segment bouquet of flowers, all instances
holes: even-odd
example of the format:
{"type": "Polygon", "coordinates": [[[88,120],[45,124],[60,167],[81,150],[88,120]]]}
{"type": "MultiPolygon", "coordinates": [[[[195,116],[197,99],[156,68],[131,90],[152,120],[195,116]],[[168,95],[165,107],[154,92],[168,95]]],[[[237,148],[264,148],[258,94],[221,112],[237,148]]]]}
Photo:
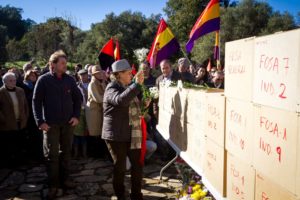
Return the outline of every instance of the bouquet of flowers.
{"type": "Polygon", "coordinates": [[[142,48],[134,50],[134,52],[135,56],[140,63],[144,62],[146,58],[147,54],[149,51],[149,49],[145,48],[142,48]]]}
{"type": "Polygon", "coordinates": [[[149,88],[151,98],[154,99],[158,99],[159,95],[159,92],[158,87],[153,87],[149,88]]]}
{"type": "Polygon", "coordinates": [[[194,172],[180,157],[176,162],[175,165],[177,170],[181,177],[183,183],[183,187],[179,192],[178,190],[177,197],[176,195],[177,200],[213,200],[211,199],[213,198],[208,196],[208,191],[202,183],[201,178],[201,177],[194,172]]]}
{"type": "Polygon", "coordinates": [[[208,195],[208,191],[205,187],[201,182],[202,181],[195,182],[197,181],[191,181],[189,184],[184,186],[182,190],[178,191],[177,197],[177,200],[212,200],[212,197],[206,196],[208,195]]]}

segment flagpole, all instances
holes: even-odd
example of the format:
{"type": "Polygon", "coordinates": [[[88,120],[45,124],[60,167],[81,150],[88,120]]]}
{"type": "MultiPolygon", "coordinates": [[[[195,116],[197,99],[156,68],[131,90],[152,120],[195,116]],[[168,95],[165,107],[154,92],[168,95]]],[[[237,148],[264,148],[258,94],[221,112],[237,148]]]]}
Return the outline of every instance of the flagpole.
{"type": "Polygon", "coordinates": [[[192,65],[192,63],[188,57],[183,50],[181,46],[180,45],[180,49],[186,59],[189,61],[190,65],[192,65]]]}
{"type": "Polygon", "coordinates": [[[216,64],[220,65],[216,67],[220,70],[221,70],[221,42],[220,37],[221,33],[220,35],[220,29],[219,31],[219,62],[216,64]]]}

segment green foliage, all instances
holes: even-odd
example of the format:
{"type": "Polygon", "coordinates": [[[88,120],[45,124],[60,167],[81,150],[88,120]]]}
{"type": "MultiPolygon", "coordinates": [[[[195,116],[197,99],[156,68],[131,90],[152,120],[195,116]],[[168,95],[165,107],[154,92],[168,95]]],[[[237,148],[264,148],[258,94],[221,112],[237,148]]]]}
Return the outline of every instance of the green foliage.
{"type": "MultiPolygon", "coordinates": [[[[182,43],[182,42],[186,43],[188,39],[189,34],[193,26],[200,15],[207,5],[209,1],[209,0],[170,0],[166,3],[166,7],[164,8],[164,12],[165,12],[168,18],[168,22],[177,39],[182,43]]],[[[238,3],[236,1],[224,0],[220,0],[220,5],[227,8],[228,7],[234,6],[238,3]]]]}
{"type": "MultiPolygon", "coordinates": [[[[243,0],[234,7],[223,8],[222,7],[220,11],[221,15],[220,46],[221,54],[221,63],[224,64],[225,42],[255,36],[259,36],[263,35],[270,34],[280,31],[284,31],[296,28],[294,18],[287,12],[282,14],[278,12],[274,12],[268,3],[254,0],[243,0]]],[[[215,40],[215,36],[213,32],[197,40],[196,44],[192,52],[192,59],[199,63],[203,63],[209,58],[213,58],[213,48],[215,40]]]]}
{"type": "Polygon", "coordinates": [[[165,9],[164,7],[164,12],[165,12],[168,18],[168,22],[171,29],[175,35],[177,39],[181,42],[185,41],[185,43],[188,39],[188,35],[193,26],[200,14],[205,8],[205,7],[209,1],[210,0],[201,0],[199,3],[199,0],[169,0],[167,3],[165,9]]]}
{"type": "Polygon", "coordinates": [[[9,45],[10,48],[14,42],[13,46],[17,44],[16,40],[20,40],[23,36],[31,27],[35,22],[29,19],[25,20],[23,20],[21,14],[23,9],[12,7],[8,5],[6,6],[0,6],[0,63],[5,63],[9,58],[9,53],[5,47],[9,39],[13,40],[9,45]]]}
{"type": "Polygon", "coordinates": [[[4,63],[6,62],[8,58],[7,51],[5,47],[7,38],[7,27],[2,25],[0,25],[0,64],[4,63]]]}
{"type": "MultiPolygon", "coordinates": [[[[62,49],[67,53],[71,67],[74,63],[91,64],[98,63],[98,54],[103,45],[112,37],[119,40],[121,55],[122,58],[127,58],[132,63],[137,63],[133,50],[141,48],[150,48],[157,30],[157,25],[162,15],[153,15],[146,17],[140,12],[125,11],[118,15],[111,13],[107,15],[104,20],[98,23],[92,24],[91,29],[87,31],[83,31],[76,27],[71,20],[58,17],[48,19],[45,23],[36,24],[35,22],[29,19],[22,19],[22,9],[9,6],[0,6],[0,64],[4,63],[9,60],[12,63],[17,60],[29,60],[34,59],[40,61],[42,65],[46,63],[49,57],[55,50],[62,49]]],[[[296,22],[293,16],[289,12],[281,13],[273,10],[266,1],[250,0],[220,0],[221,8],[221,24],[220,39],[221,61],[224,62],[224,52],[225,42],[247,37],[258,36],[293,29],[300,25],[300,11],[298,14],[296,22]]],[[[205,8],[209,0],[168,0],[164,9],[164,11],[167,16],[169,25],[184,50],[190,31],[200,14],[205,8]]],[[[211,33],[197,40],[192,53],[188,56],[198,63],[203,63],[213,56],[213,49],[215,41],[215,34],[211,33]]],[[[178,55],[174,55],[171,59],[173,61],[177,60],[179,56],[183,56],[181,51],[178,55]]]]}
{"type": "Polygon", "coordinates": [[[8,38],[12,39],[14,38],[18,40],[22,38],[22,37],[25,33],[30,27],[34,22],[31,20],[22,20],[22,16],[21,15],[23,11],[21,8],[16,8],[8,5],[3,7],[1,5],[0,8],[0,25],[2,25],[6,27],[7,29],[7,34],[8,38]]]}
{"type": "Polygon", "coordinates": [[[125,11],[117,16],[113,13],[108,14],[102,22],[95,24],[93,24],[91,30],[87,34],[83,42],[79,45],[78,50],[78,57],[80,57],[83,63],[93,63],[97,62],[97,57],[99,52],[104,44],[112,37],[119,40],[120,48],[121,57],[129,59],[132,62],[136,62],[133,51],[138,48],[146,47],[150,48],[154,37],[156,32],[158,22],[160,18],[160,15],[153,15],[148,18],[145,17],[142,13],[138,12],[125,11]]]}

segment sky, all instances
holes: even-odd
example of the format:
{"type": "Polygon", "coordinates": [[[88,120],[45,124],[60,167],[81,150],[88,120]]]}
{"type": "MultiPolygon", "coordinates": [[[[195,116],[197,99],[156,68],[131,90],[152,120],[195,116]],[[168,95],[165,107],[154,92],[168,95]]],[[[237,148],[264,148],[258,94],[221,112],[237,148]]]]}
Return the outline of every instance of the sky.
{"type": "MultiPolygon", "coordinates": [[[[117,15],[126,10],[139,11],[148,17],[152,14],[161,14],[164,16],[163,8],[165,7],[167,0],[113,0],[109,1],[99,0],[0,0],[0,5],[4,6],[8,4],[15,7],[22,8],[24,13],[22,15],[24,19],[30,18],[38,23],[45,22],[48,18],[57,16],[62,17],[70,17],[77,27],[81,28],[82,30],[86,30],[90,29],[90,24],[100,22],[104,19],[106,14],[113,12],[117,15]]],[[[280,12],[287,11],[296,16],[300,9],[300,0],[260,0],[268,2],[275,10],[279,10],[280,12]]]]}

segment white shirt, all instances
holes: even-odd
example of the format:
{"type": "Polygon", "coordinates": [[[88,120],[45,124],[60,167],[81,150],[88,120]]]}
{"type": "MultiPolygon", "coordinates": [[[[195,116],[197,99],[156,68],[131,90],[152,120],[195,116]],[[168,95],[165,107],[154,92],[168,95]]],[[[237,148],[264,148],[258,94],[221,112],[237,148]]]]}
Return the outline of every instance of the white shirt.
{"type": "Polygon", "coordinates": [[[15,114],[16,120],[19,120],[20,116],[19,109],[19,104],[17,96],[15,91],[8,91],[9,94],[13,103],[14,112],[15,114]]]}

